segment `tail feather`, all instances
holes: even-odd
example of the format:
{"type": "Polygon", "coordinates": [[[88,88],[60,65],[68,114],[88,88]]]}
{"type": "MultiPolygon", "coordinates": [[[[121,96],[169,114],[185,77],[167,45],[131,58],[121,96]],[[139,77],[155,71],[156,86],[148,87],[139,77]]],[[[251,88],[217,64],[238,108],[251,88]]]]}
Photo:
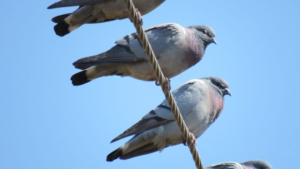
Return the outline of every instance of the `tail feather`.
{"type": "MultiPolygon", "coordinates": [[[[104,16],[106,15],[94,15],[96,8],[95,10],[93,5],[82,5],[84,6],[80,6],[74,13],[70,13],[57,16],[52,19],[53,22],[57,23],[57,25],[55,25],[54,29],[57,35],[62,36],[64,36],[69,33],[76,29],[82,25],[86,23],[94,23],[107,22],[115,20],[116,19],[108,19],[104,16]]],[[[102,13],[98,11],[97,13],[102,13]]]]}
{"type": "Polygon", "coordinates": [[[69,33],[70,33],[69,27],[71,26],[63,20],[64,21],[59,22],[58,24],[54,26],[54,30],[56,34],[60,36],[64,36],[69,33]]]}
{"type": "Polygon", "coordinates": [[[116,149],[116,150],[112,152],[108,155],[106,160],[108,161],[112,161],[120,157],[121,155],[122,157],[123,152],[121,148],[120,148],[116,149]]]}
{"type": "Polygon", "coordinates": [[[92,11],[93,13],[93,7],[89,5],[87,6],[85,6],[81,7],[72,14],[67,16],[66,15],[68,14],[58,16],[52,19],[55,21],[59,21],[60,18],[60,22],[58,22],[58,24],[54,26],[54,29],[57,35],[62,36],[66,35],[67,34],[81,26],[81,25],[85,23],[90,22],[90,20],[93,20],[92,11]],[[64,17],[66,18],[63,18],[64,17]]]}
{"type": "Polygon", "coordinates": [[[135,157],[147,154],[157,151],[158,151],[158,149],[155,145],[151,143],[151,144],[146,145],[142,147],[132,151],[128,153],[124,153],[121,147],[112,152],[108,155],[106,160],[109,161],[114,161],[114,160],[119,158],[123,160],[129,159],[135,157]]]}
{"type": "Polygon", "coordinates": [[[53,18],[52,17],[52,22],[57,23],[61,22],[62,21],[66,18],[71,15],[71,13],[67,13],[67,14],[60,15],[53,18]]]}
{"type": "Polygon", "coordinates": [[[90,68],[88,67],[99,65],[99,61],[98,63],[97,60],[102,60],[98,58],[105,57],[106,53],[106,52],[103,53],[97,55],[85,57],[78,60],[73,63],[73,64],[75,67],[76,68],[84,70],[85,69],[90,68]]]}
{"type": "Polygon", "coordinates": [[[153,141],[157,139],[155,139],[157,132],[157,130],[161,130],[157,128],[155,131],[155,129],[149,130],[140,134],[136,135],[132,138],[126,143],[118,149],[107,156],[110,157],[116,157],[114,158],[107,158],[109,159],[113,159],[113,160],[117,158],[123,159],[123,160],[139,156],[151,153],[156,151],[161,150],[165,147],[164,144],[162,144],[163,148],[160,148],[158,145],[160,144],[154,144],[153,141]],[[116,152],[121,151],[122,149],[122,153],[118,153],[116,152]],[[114,155],[117,154],[118,156],[114,155]]]}
{"type": "Polygon", "coordinates": [[[73,75],[71,78],[72,82],[73,85],[76,86],[84,84],[90,81],[86,75],[86,70],[85,70],[83,71],[82,71],[73,75]]]}
{"type": "Polygon", "coordinates": [[[100,77],[105,76],[115,75],[124,76],[128,75],[128,72],[124,72],[124,68],[123,71],[121,65],[107,65],[101,66],[103,65],[98,65],[82,71],[75,74],[71,77],[72,83],[72,84],[76,86],[84,84],[90,81],[100,77]]]}
{"type": "Polygon", "coordinates": [[[124,159],[123,160],[139,156],[151,153],[157,151],[158,151],[157,145],[156,147],[155,145],[151,143],[151,144],[146,145],[142,147],[132,151],[131,152],[120,155],[120,159],[124,159]]]}

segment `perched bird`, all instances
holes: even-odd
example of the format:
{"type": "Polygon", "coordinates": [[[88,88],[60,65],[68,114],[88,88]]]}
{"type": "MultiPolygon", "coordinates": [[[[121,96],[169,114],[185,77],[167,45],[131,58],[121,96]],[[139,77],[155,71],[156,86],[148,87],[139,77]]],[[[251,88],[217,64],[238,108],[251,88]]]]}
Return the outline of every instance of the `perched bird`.
{"type": "MultiPolygon", "coordinates": [[[[130,140],[107,156],[107,161],[112,161],[118,158],[123,159],[127,159],[157,151],[161,151],[166,147],[186,142],[184,139],[171,111],[166,99],[161,104],[152,110],[147,114],[138,122],[114,139],[111,141],[113,142],[128,136],[135,135],[130,140]]],[[[220,78],[214,77],[209,77],[207,78],[197,79],[191,80],[184,84],[173,92],[174,97],[181,112],[183,118],[191,135],[198,137],[218,118],[224,106],[224,95],[232,95],[228,89],[228,85],[226,81],[220,78]]]]}
{"type": "MultiPolygon", "coordinates": [[[[170,78],[179,74],[194,65],[201,60],[205,52],[206,47],[211,43],[216,43],[215,39],[215,33],[212,28],[202,25],[183,27],[178,24],[169,23],[155,26],[146,30],[146,35],[149,40],[163,72],[166,77],[170,78]]],[[[71,78],[73,85],[81,85],[99,77],[113,75],[126,76],[130,76],[137,79],[148,81],[157,80],[151,66],[148,61],[148,58],[141,44],[137,35],[133,33],[122,38],[116,41],[116,45],[106,52],[93,56],[82,58],[72,64],[77,68],[82,69],[86,69],[72,76],[71,78]]]]}
{"type": "Polygon", "coordinates": [[[217,164],[206,167],[205,169],[272,169],[272,167],[268,162],[261,160],[252,160],[240,164],[240,163],[233,162],[229,162],[217,164]]]}
{"type": "MultiPolygon", "coordinates": [[[[72,13],[65,14],[57,16],[52,19],[53,23],[54,22],[58,24],[53,28],[58,36],[63,36],[69,33],[82,25],[86,23],[99,23],[106,22],[118,19],[128,18],[129,14],[126,5],[123,0],[62,0],[49,6],[48,9],[56,8],[60,7],[79,6],[77,10],[72,13]]],[[[153,10],[166,0],[133,0],[134,6],[141,12],[137,15],[145,15],[153,10]]]]}

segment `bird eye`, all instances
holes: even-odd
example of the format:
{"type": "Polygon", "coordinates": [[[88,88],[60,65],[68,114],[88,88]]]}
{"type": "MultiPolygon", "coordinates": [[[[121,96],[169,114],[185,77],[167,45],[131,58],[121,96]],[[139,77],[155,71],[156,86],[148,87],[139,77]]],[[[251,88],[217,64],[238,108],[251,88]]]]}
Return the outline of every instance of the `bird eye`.
{"type": "Polygon", "coordinates": [[[207,30],[204,30],[204,33],[207,34],[208,33],[207,30]]]}
{"type": "Polygon", "coordinates": [[[215,84],[219,87],[221,87],[221,84],[218,82],[215,84]]]}

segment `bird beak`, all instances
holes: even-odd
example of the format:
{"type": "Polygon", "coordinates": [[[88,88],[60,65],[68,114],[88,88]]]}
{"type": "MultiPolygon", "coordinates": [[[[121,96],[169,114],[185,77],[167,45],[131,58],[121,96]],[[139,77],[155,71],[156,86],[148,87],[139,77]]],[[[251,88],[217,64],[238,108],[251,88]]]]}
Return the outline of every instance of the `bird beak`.
{"type": "Polygon", "coordinates": [[[213,44],[214,42],[217,46],[217,43],[215,39],[215,38],[212,37],[211,40],[212,38],[213,44]]]}
{"type": "Polygon", "coordinates": [[[230,93],[229,89],[226,88],[223,93],[224,96],[227,95],[231,96],[231,91],[230,93]]]}

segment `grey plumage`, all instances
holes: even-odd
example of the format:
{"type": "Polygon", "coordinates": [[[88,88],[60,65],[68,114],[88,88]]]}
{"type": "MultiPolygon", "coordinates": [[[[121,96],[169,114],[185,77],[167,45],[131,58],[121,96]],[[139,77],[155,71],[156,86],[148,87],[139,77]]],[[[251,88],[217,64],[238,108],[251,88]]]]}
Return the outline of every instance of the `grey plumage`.
{"type": "MultiPolygon", "coordinates": [[[[111,141],[113,142],[128,136],[133,135],[135,136],[122,146],[111,153],[107,157],[107,161],[112,161],[118,158],[125,159],[158,151],[162,151],[166,147],[178,144],[185,142],[168,104],[166,99],[161,104],[147,114],[137,123],[111,141]]],[[[217,118],[220,114],[224,105],[224,95],[230,95],[227,82],[221,78],[209,77],[210,78],[195,79],[187,82],[173,92],[174,97],[190,132],[194,134],[195,137],[199,137],[217,118]]]]}
{"type": "MultiPolygon", "coordinates": [[[[215,33],[212,28],[203,25],[199,25],[187,27],[183,27],[178,24],[170,23],[155,26],[148,29],[146,29],[146,35],[149,40],[163,72],[166,77],[171,78],[179,74],[194,65],[201,60],[205,52],[206,47],[211,43],[216,43],[215,38],[215,33]]],[[[82,58],[73,63],[76,68],[83,69],[87,69],[72,76],[71,80],[74,85],[80,85],[90,81],[99,77],[112,75],[129,76],[140,80],[151,81],[156,80],[152,68],[148,62],[148,58],[136,34],[134,33],[117,40],[116,45],[106,52],[93,56],[82,58]]]]}
{"type": "MultiPolygon", "coordinates": [[[[57,16],[52,19],[53,23],[54,22],[58,24],[53,28],[58,36],[63,36],[69,33],[82,25],[86,23],[98,23],[110,21],[120,19],[128,18],[129,15],[127,11],[127,8],[123,0],[62,0],[49,6],[48,9],[56,8],[60,7],[79,6],[77,10],[72,13],[65,14],[57,16]]],[[[133,2],[138,9],[142,15],[144,15],[150,12],[166,0],[133,0],[133,2]]]]}
{"type": "Polygon", "coordinates": [[[253,160],[242,163],[232,162],[230,162],[222,163],[209,166],[204,169],[272,169],[272,167],[268,162],[261,160],[253,160]]]}

